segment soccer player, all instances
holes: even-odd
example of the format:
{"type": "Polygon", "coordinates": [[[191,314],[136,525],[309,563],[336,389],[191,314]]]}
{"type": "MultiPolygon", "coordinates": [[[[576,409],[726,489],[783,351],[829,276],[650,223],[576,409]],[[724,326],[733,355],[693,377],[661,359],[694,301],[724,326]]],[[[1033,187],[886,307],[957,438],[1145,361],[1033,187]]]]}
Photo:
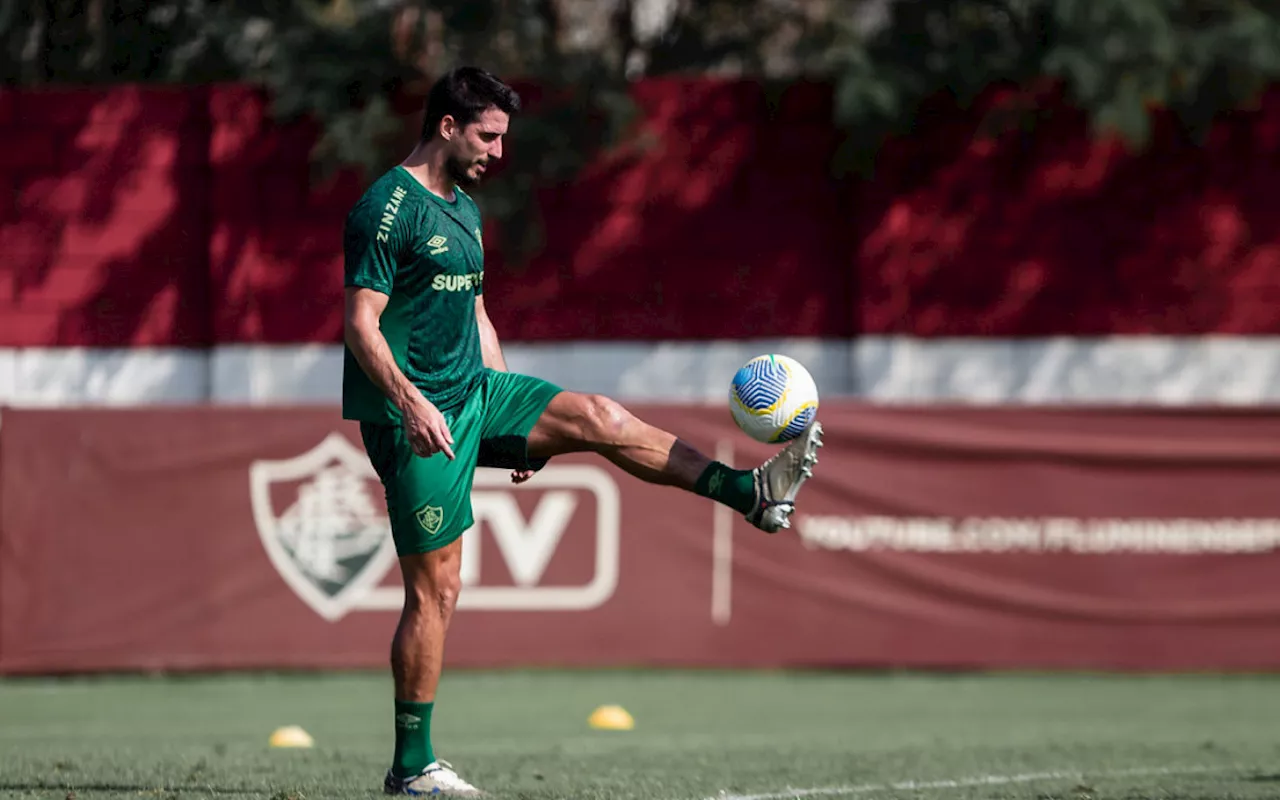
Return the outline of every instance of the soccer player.
{"type": "Polygon", "coordinates": [[[610,398],[567,391],[544,380],[507,371],[500,342],[483,303],[484,264],[479,210],[463,188],[477,183],[492,162],[501,157],[510,119],[521,104],[515,91],[484,70],[464,66],[441,77],[429,92],[420,140],[408,157],[373,183],[349,213],[344,229],[345,289],[344,418],[359,421],[364,447],[383,485],[405,589],[404,605],[392,645],[395,748],[383,788],[388,794],[479,794],[433,751],[430,728],[445,639],[460,589],[461,534],[473,524],[470,494],[476,467],[510,468],[513,483],[528,481],[554,455],[594,451],[638,479],[695,493],[738,510],[751,523],[769,533],[788,527],[796,496],[816,462],[822,427],[817,423],[754,470],[737,470],[710,459],[672,434],[645,423],[610,398]]]}

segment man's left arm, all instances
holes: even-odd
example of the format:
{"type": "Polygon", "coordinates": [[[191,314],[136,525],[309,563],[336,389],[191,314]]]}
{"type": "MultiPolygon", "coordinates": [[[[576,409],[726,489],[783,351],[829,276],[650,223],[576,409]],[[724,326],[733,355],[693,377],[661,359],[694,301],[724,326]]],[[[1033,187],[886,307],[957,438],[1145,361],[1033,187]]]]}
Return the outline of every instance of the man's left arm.
{"type": "MultiPolygon", "coordinates": [[[[508,372],[496,331],[484,308],[483,296],[476,296],[476,312],[480,335],[483,361],[485,366],[497,371],[508,372]]],[[[511,474],[512,483],[519,484],[529,480],[536,472],[531,469],[516,469],[511,474]]]]}
{"type": "Polygon", "coordinates": [[[484,306],[483,295],[478,295],[476,299],[476,313],[481,343],[483,363],[488,367],[497,371],[507,371],[507,368],[497,333],[488,316],[484,306]]]}

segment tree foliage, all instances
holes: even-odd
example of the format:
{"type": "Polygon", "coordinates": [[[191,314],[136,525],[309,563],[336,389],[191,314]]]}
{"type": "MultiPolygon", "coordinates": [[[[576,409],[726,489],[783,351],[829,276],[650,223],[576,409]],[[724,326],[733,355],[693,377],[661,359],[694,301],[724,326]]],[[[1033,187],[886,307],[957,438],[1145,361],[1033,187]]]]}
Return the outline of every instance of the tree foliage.
{"type": "Polygon", "coordinates": [[[502,179],[485,185],[480,198],[487,212],[501,220],[512,252],[526,251],[537,243],[535,188],[570,178],[601,147],[614,140],[633,115],[621,64],[606,48],[574,49],[554,0],[438,0],[434,2],[358,2],[354,0],[159,0],[48,0],[27,4],[0,0],[0,39],[5,51],[3,79],[8,84],[249,81],[268,88],[276,116],[284,122],[310,116],[323,130],[313,154],[319,172],[353,166],[373,175],[397,162],[413,142],[410,117],[396,100],[423,96],[433,78],[458,63],[475,63],[536,89],[537,100],[512,130],[513,146],[534,156],[512,161],[502,179]]]}
{"type": "Polygon", "coordinates": [[[884,137],[909,129],[923,100],[946,91],[965,104],[995,81],[1027,88],[1046,78],[1058,81],[1074,104],[1087,111],[1098,133],[1117,133],[1138,149],[1148,140],[1151,108],[1166,108],[1175,113],[1192,134],[1203,134],[1216,115],[1255,101],[1267,84],[1280,80],[1280,15],[1276,3],[1241,0],[904,0],[887,4],[883,21],[872,30],[840,27],[830,51],[838,88],[838,116],[851,133],[850,153],[857,167],[868,167],[884,137]]]}
{"type": "Polygon", "coordinates": [[[514,146],[537,156],[517,159],[480,195],[487,212],[503,220],[508,242],[526,250],[536,244],[536,187],[570,178],[600,149],[617,140],[634,115],[626,85],[641,76],[677,73],[752,75],[775,82],[803,75],[830,80],[836,88],[837,122],[849,133],[846,166],[868,167],[885,137],[911,129],[923,101],[944,91],[967,103],[994,82],[1027,87],[1049,78],[1058,82],[1102,131],[1117,131],[1139,147],[1147,136],[1151,106],[1173,109],[1192,132],[1203,132],[1217,114],[1247,103],[1280,74],[1280,0],[667,0],[54,0],[0,0],[3,81],[8,83],[189,82],[248,80],[268,87],[280,118],[314,117],[325,131],[313,155],[322,169],[351,164],[373,172],[394,163],[405,143],[405,120],[393,100],[421,93],[435,76],[456,63],[477,63],[537,88],[538,100],[513,129],[514,146]]]}

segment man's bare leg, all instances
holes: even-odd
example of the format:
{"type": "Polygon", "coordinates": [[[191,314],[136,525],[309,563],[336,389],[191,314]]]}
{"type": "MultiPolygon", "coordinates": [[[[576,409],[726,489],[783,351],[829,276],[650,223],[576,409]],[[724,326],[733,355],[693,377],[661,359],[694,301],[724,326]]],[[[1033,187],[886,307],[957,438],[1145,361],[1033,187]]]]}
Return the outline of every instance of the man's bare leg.
{"type": "Polygon", "coordinates": [[[713,461],[674,435],[644,422],[615,402],[601,396],[562,392],[552,400],[529,436],[529,450],[532,457],[547,457],[573,452],[596,451],[629,473],[647,482],[673,486],[692,491],[699,477],[713,461]]]}
{"type": "MultiPolygon", "coordinates": [[[[405,590],[404,606],[392,644],[391,659],[395,696],[395,754],[387,791],[399,794],[404,782],[411,781],[427,767],[437,762],[431,741],[430,726],[435,697],[442,670],[445,640],[461,587],[461,555],[462,539],[458,538],[443,548],[423,554],[402,556],[400,562],[405,590]]],[[[455,793],[467,794],[470,787],[463,783],[449,770],[442,770],[421,779],[432,784],[455,783],[455,793]]]]}
{"type": "Polygon", "coordinates": [[[647,482],[678,487],[732,507],[769,533],[790,525],[788,520],[798,488],[811,474],[812,465],[817,462],[816,448],[821,446],[821,427],[817,424],[756,470],[737,470],[705,456],[683,440],[636,417],[617,402],[605,396],[562,392],[551,401],[529,435],[529,454],[538,459],[573,452],[595,451],[628,473],[647,482]]]}
{"type": "Polygon", "coordinates": [[[397,699],[418,702],[433,702],[441,673],[445,638],[461,586],[460,568],[462,539],[458,538],[443,548],[427,553],[404,556],[399,559],[405,590],[404,606],[392,644],[391,661],[397,699]]]}

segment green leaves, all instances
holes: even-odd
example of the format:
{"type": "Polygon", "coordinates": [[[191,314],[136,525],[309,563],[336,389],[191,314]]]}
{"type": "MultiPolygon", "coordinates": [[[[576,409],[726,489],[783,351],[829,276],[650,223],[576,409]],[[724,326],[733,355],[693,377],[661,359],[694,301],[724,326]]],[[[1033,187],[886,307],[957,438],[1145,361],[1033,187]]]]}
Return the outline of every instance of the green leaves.
{"type": "Polygon", "coordinates": [[[905,129],[925,99],[945,91],[965,103],[991,83],[1006,82],[1025,87],[1045,77],[1060,81],[1070,100],[1087,111],[1098,134],[1118,134],[1136,149],[1145,145],[1150,135],[1152,108],[1169,108],[1193,134],[1204,134],[1215,115],[1251,102],[1267,84],[1280,79],[1280,15],[1273,4],[1205,0],[900,0],[892,4],[887,25],[869,34],[846,29],[834,45],[839,121],[853,133],[853,166],[869,167],[882,136],[905,129]]]}
{"type": "Polygon", "coordinates": [[[392,145],[404,139],[405,121],[394,112],[388,99],[412,72],[390,55],[391,12],[375,8],[358,12],[301,4],[284,12],[266,16],[224,13],[219,27],[228,51],[237,64],[239,78],[268,87],[276,116],[285,121],[308,117],[318,120],[323,131],[313,153],[318,169],[325,174],[344,166],[355,166],[373,174],[393,164],[392,145]]]}
{"type": "MultiPolygon", "coordinates": [[[[644,76],[677,73],[753,75],[773,84],[803,76],[835,82],[836,122],[848,133],[836,169],[868,170],[886,137],[910,131],[927,99],[946,93],[963,106],[995,83],[1034,90],[1053,80],[1088,114],[1098,135],[1116,134],[1139,149],[1151,137],[1151,108],[1169,108],[1192,135],[1203,135],[1217,114],[1250,104],[1268,84],[1280,80],[1280,2],[1276,0],[829,0],[824,5],[777,0],[683,0],[656,17],[631,0],[602,4],[589,0],[302,0],[104,0],[23,3],[0,1],[0,41],[6,83],[179,82],[250,81],[269,87],[279,118],[314,117],[324,129],[313,155],[322,172],[349,165],[374,173],[397,161],[413,133],[395,99],[421,95],[434,76],[459,63],[475,63],[539,90],[511,135],[519,156],[477,194],[487,213],[501,220],[514,254],[537,246],[536,193],[541,186],[570,180],[598,151],[619,139],[635,115],[627,84],[644,76]]],[[[1002,113],[1002,124],[1033,121],[1029,105],[1002,113]]]]}

